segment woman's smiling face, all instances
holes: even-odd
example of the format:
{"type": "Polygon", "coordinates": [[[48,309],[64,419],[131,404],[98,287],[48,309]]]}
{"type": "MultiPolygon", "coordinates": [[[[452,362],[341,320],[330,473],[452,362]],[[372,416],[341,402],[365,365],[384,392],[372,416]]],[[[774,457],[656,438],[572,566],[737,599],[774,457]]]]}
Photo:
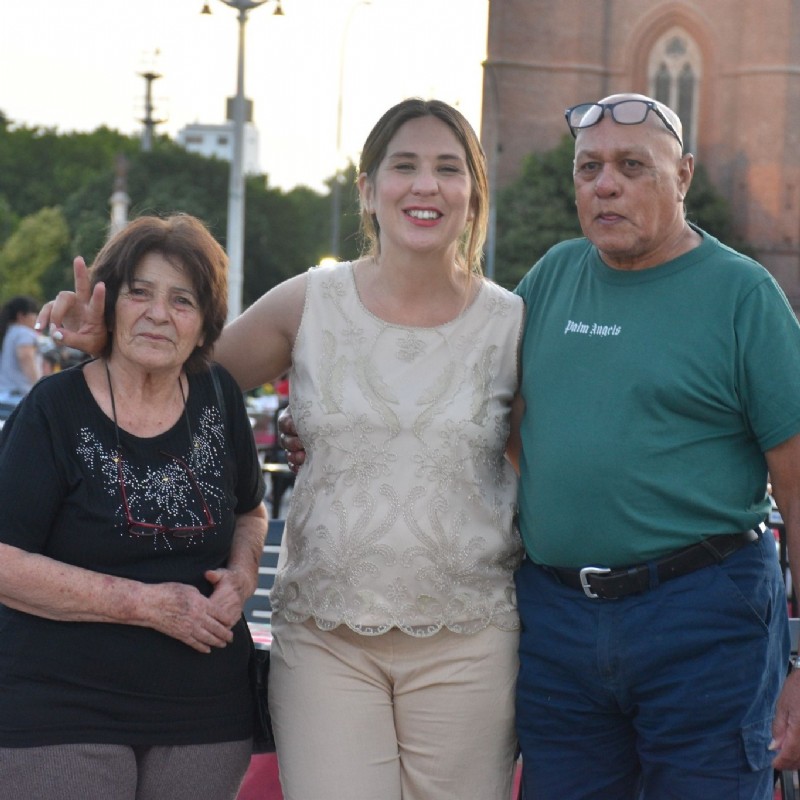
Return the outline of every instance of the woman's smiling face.
{"type": "Polygon", "coordinates": [[[434,116],[425,116],[412,119],[402,125],[391,140],[373,181],[362,174],[359,179],[359,187],[368,210],[377,217],[380,230],[381,253],[392,247],[425,252],[452,248],[455,255],[458,240],[472,215],[472,184],[464,149],[448,126],[434,116]]]}

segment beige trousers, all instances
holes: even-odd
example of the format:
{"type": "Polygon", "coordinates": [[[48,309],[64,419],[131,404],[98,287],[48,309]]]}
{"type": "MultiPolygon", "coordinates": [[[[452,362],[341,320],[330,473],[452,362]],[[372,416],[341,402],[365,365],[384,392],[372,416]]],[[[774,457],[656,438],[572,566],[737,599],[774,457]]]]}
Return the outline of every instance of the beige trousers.
{"type": "Polygon", "coordinates": [[[276,616],[273,620],[269,699],[276,737],[284,800],[509,800],[515,758],[514,707],[518,636],[492,627],[473,635],[460,635],[444,630],[429,638],[416,638],[396,630],[374,637],[359,635],[343,626],[332,631],[320,631],[314,623],[290,624],[276,616]]]}

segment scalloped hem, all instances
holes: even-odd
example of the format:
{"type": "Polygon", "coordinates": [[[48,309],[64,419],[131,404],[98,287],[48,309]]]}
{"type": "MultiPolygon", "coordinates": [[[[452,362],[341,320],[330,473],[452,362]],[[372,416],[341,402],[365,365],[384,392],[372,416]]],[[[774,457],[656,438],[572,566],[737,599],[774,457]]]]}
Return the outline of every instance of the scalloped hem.
{"type": "Polygon", "coordinates": [[[456,634],[469,635],[477,633],[490,627],[494,627],[507,632],[517,632],[520,628],[519,619],[515,613],[505,613],[489,620],[482,620],[466,622],[437,622],[424,625],[405,625],[396,622],[383,625],[365,626],[345,620],[334,621],[323,619],[311,613],[305,615],[283,611],[273,613],[273,617],[280,617],[286,622],[292,624],[302,624],[312,619],[320,630],[331,631],[344,625],[358,635],[373,636],[382,635],[394,629],[417,638],[429,638],[444,629],[456,634]]]}

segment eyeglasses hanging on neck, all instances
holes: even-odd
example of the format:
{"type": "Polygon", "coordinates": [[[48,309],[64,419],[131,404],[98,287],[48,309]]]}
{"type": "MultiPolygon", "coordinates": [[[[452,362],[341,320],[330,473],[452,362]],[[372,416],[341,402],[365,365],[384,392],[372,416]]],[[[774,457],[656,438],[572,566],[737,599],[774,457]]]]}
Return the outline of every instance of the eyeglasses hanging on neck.
{"type": "Polygon", "coordinates": [[[125,481],[121,452],[118,448],[114,461],[116,462],[119,485],[122,498],[128,534],[135,536],[147,536],[168,535],[180,538],[188,538],[213,528],[215,524],[209,508],[198,482],[190,466],[182,458],[159,450],[161,455],[171,459],[183,469],[200,502],[205,520],[204,524],[185,526],[173,526],[136,520],[131,513],[125,481]]]}

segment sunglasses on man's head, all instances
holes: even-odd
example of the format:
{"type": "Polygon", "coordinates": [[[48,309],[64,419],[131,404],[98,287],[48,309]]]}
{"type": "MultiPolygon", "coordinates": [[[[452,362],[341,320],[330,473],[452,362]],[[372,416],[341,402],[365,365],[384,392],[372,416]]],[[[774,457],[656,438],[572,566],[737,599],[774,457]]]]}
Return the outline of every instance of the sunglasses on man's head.
{"type": "Polygon", "coordinates": [[[565,118],[574,138],[579,130],[597,125],[603,118],[607,110],[614,122],[624,125],[634,125],[643,123],[652,110],[663,123],[666,128],[677,140],[683,150],[683,143],[676,130],[654,101],[635,99],[630,99],[609,103],[582,103],[565,110],[565,118]]]}

